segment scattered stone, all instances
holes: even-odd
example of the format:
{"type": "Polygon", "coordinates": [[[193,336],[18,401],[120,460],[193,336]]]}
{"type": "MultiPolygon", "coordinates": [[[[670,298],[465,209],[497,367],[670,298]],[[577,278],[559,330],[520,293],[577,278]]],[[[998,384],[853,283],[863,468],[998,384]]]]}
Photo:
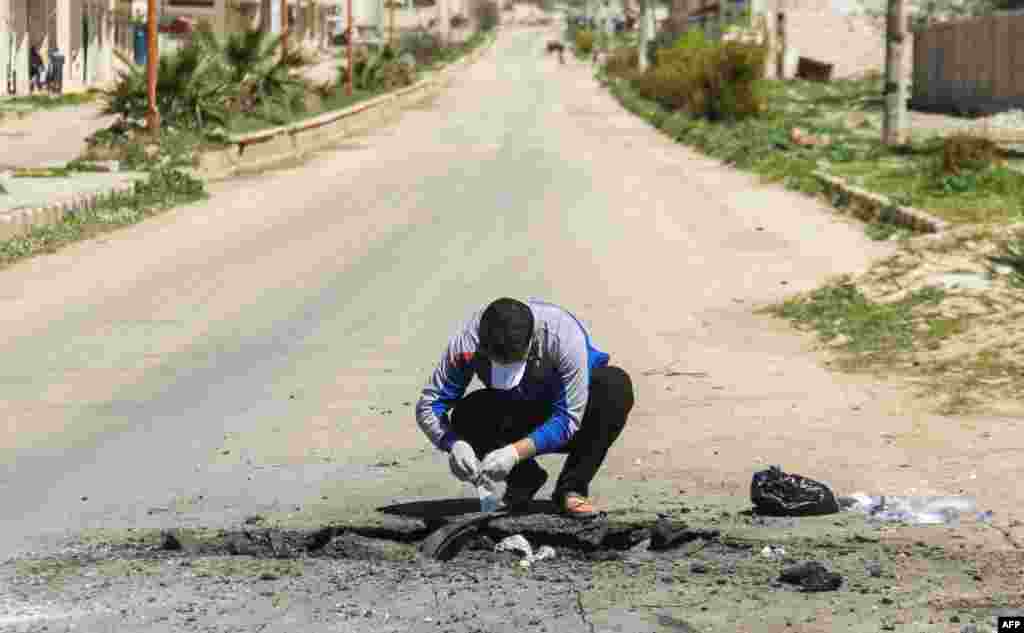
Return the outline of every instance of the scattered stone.
{"type": "Polygon", "coordinates": [[[229,553],[235,555],[259,556],[263,553],[263,549],[247,535],[243,534],[231,534],[226,539],[225,544],[229,553]]]}
{"type": "Polygon", "coordinates": [[[254,525],[260,523],[264,521],[264,517],[257,515],[252,515],[246,518],[245,518],[243,523],[246,525],[254,525]]]}
{"type": "Polygon", "coordinates": [[[787,583],[800,585],[805,592],[829,591],[836,590],[842,585],[842,578],[839,574],[830,572],[820,563],[816,561],[808,561],[784,569],[780,575],[779,580],[787,583]]]}
{"type": "Polygon", "coordinates": [[[525,537],[520,534],[516,534],[505,538],[496,545],[494,551],[499,552],[509,551],[518,553],[526,558],[530,558],[533,553],[532,547],[525,537]]]}
{"type": "Polygon", "coordinates": [[[629,548],[629,553],[642,553],[648,551],[650,548],[651,543],[651,539],[646,539],[629,548]]]}
{"type": "Polygon", "coordinates": [[[882,567],[880,563],[876,561],[869,561],[866,565],[866,569],[869,576],[875,578],[881,577],[882,573],[882,567]]]}
{"type": "Polygon", "coordinates": [[[260,580],[269,581],[277,580],[279,577],[275,574],[268,572],[263,572],[259,577],[260,580]]]}
{"type": "Polygon", "coordinates": [[[554,558],[556,555],[556,551],[551,546],[545,545],[539,548],[534,554],[532,559],[534,562],[551,558],[554,558]]]}
{"type": "Polygon", "coordinates": [[[169,551],[184,551],[185,553],[193,555],[198,554],[201,548],[199,543],[191,533],[180,529],[166,529],[161,531],[161,549],[169,551]]]}
{"type": "Polygon", "coordinates": [[[960,623],[960,621],[961,621],[959,616],[954,614],[950,619],[950,623],[960,623]]]}
{"type": "Polygon", "coordinates": [[[714,540],[720,536],[720,530],[689,529],[685,523],[679,522],[673,522],[659,518],[651,532],[651,541],[649,549],[653,551],[662,551],[683,545],[697,539],[714,540]]]}
{"type": "Polygon", "coordinates": [[[708,573],[708,568],[704,563],[695,562],[690,565],[690,572],[699,574],[708,573]]]}
{"type": "Polygon", "coordinates": [[[786,552],[784,547],[780,546],[774,546],[770,545],[764,547],[761,551],[761,556],[773,560],[780,560],[785,556],[786,552]]]}

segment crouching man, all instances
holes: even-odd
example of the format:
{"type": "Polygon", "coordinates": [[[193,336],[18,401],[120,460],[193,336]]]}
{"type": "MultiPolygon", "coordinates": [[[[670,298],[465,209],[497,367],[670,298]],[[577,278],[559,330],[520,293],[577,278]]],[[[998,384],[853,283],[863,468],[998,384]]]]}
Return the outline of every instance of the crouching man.
{"type": "Polygon", "coordinates": [[[449,453],[450,470],[460,481],[475,482],[483,475],[494,481],[508,480],[504,506],[511,510],[522,509],[546,483],[548,476],[535,457],[558,452],[568,455],[554,490],[553,500],[568,516],[585,517],[597,513],[588,498],[590,485],[611,446],[620,435],[635,401],[631,379],[623,369],[609,365],[610,356],[594,347],[586,329],[571,313],[555,305],[532,300],[526,303],[502,297],[476,313],[452,338],[415,408],[419,426],[436,447],[449,453]],[[474,374],[485,387],[463,397],[474,374]]]}

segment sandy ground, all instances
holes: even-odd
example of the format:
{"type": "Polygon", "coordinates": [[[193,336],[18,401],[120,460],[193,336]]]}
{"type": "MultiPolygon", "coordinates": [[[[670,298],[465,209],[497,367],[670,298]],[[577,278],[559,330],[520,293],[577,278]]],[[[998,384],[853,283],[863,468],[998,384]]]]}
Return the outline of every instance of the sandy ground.
{"type": "MultiPolygon", "coordinates": [[[[382,504],[466,495],[414,425],[412,405],[454,327],[474,309],[499,295],[545,297],[576,311],[592,328],[596,342],[635,378],[638,405],[593,487],[597,502],[614,513],[647,514],[685,504],[708,506],[705,522],[724,511],[742,528],[751,473],[770,463],[829,482],[837,491],[970,493],[1009,535],[1020,504],[1020,434],[1016,418],[947,418],[916,411],[885,381],[832,374],[810,350],[812,341],[754,310],[841,273],[856,273],[893,249],[809,199],[754,181],[672,143],[618,106],[574,60],[564,67],[542,53],[549,31],[521,29],[503,33],[495,47],[433,102],[406,113],[399,123],[336,149],[299,168],[218,184],[211,201],[181,208],[130,229],[13,267],[0,277],[0,381],[2,385],[0,555],[45,548],[49,539],[90,528],[111,531],[177,526],[234,527],[256,512],[283,526],[374,523],[382,504]]],[[[952,549],[974,542],[996,552],[981,577],[995,583],[1019,573],[1019,557],[1000,531],[966,526],[960,530],[920,529],[887,553],[858,551],[858,557],[885,555],[901,568],[868,592],[786,596],[771,627],[762,624],[764,587],[696,575],[676,607],[699,615],[699,630],[879,630],[878,595],[906,595],[926,617],[890,630],[960,630],[945,618],[941,629],[913,628],[949,614],[928,601],[948,591],[973,609],[985,595],[1020,606],[1020,595],[986,586],[967,572],[982,558],[958,562],[943,553],[899,556],[916,539],[937,539],[952,549]],[[868,594],[841,626],[812,614],[868,594]],[[789,604],[811,611],[786,626],[789,604]],[[926,585],[928,577],[950,578],[951,588],[926,585]]],[[[565,615],[576,604],[569,592],[550,586],[504,610],[483,592],[458,589],[457,573],[445,576],[446,588],[489,601],[495,620],[474,620],[430,630],[636,630],[639,616],[654,630],[692,630],[642,611],[615,629],[615,614],[656,595],[667,604],[676,590],[655,594],[656,573],[634,575],[622,561],[586,594],[607,623],[519,619],[527,611],[565,615]]],[[[58,610],[95,605],[142,581],[123,573],[57,592],[58,610]]],[[[760,533],[856,568],[831,549],[845,520],[802,521],[817,546],[803,542],[799,529],[760,533]]],[[[159,607],[212,600],[211,588],[172,567],[153,586],[159,607]]],[[[347,561],[340,588],[323,588],[329,565],[301,575],[313,592],[366,605],[355,562],[347,561]]],[[[380,603],[433,602],[421,582],[382,581],[380,603]]],[[[256,599],[224,610],[241,619],[233,629],[223,615],[202,630],[261,630],[256,599]]],[[[182,630],[185,625],[117,613],[117,630],[182,630]]],[[[265,630],[316,630],[308,610],[289,611],[265,630]]],[[[379,620],[365,619],[329,630],[387,630],[379,620]]],[[[484,560],[503,593],[511,570],[484,560]]],[[[45,599],[46,582],[20,597],[22,606],[45,599]]],[[[0,580],[27,587],[10,562],[0,580]]],[[[598,573],[587,565],[554,576],[598,573]]],[[[543,458],[554,475],[562,458],[543,458]]],[[[37,631],[46,620],[19,623],[37,631]]]]}

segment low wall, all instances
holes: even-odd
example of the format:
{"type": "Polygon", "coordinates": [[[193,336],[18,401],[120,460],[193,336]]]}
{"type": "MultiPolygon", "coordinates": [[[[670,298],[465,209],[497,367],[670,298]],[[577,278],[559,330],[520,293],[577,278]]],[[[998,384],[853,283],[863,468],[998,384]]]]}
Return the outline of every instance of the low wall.
{"type": "Polygon", "coordinates": [[[330,112],[293,124],[230,137],[227,149],[203,153],[198,171],[203,178],[209,180],[222,179],[239,173],[258,170],[293,161],[330,145],[341,139],[367,129],[385,119],[395,115],[404,108],[423,99],[444,86],[450,74],[474,62],[489,49],[495,39],[493,35],[488,41],[463,58],[408,87],[367,100],[342,110],[330,112]]]}
{"type": "Polygon", "coordinates": [[[826,194],[833,201],[833,206],[842,211],[847,212],[865,222],[882,221],[901,226],[920,233],[940,233],[949,229],[948,223],[921,210],[895,204],[888,197],[853,186],[840,178],[817,171],[813,174],[823,184],[826,194]]]}

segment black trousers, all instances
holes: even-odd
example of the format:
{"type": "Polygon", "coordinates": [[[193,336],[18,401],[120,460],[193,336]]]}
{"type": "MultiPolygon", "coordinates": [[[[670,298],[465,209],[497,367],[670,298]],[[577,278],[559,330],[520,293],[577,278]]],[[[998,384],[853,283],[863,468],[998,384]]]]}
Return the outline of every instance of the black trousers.
{"type": "MultiPolygon", "coordinates": [[[[634,403],[634,389],[629,375],[619,367],[607,366],[592,370],[587,406],[579,429],[566,446],[558,452],[569,454],[555,487],[554,498],[557,502],[567,491],[589,496],[589,486],[603,462],[609,448],[621,433],[634,403]]],[[[455,433],[473,447],[480,460],[488,453],[525,437],[549,418],[553,410],[552,403],[520,400],[501,390],[481,389],[466,396],[456,404],[450,417],[451,425],[455,433]]],[[[507,482],[510,488],[522,487],[525,482],[535,481],[541,469],[535,459],[521,461],[510,473],[507,482]]]]}

